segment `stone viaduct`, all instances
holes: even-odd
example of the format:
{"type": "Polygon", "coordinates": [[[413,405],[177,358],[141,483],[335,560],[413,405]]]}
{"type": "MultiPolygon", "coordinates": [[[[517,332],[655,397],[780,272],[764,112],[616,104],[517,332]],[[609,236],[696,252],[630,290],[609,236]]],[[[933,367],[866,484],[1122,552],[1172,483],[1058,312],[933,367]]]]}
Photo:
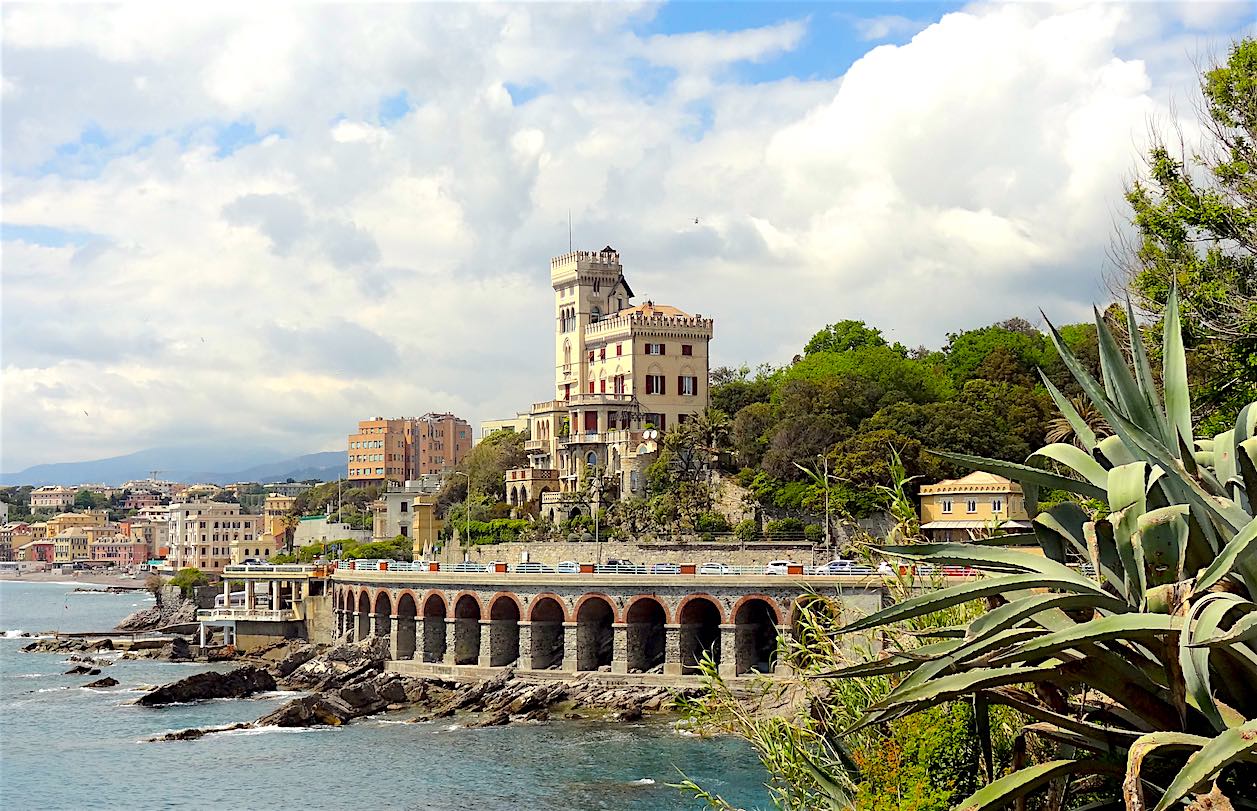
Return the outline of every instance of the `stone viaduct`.
{"type": "Polygon", "coordinates": [[[800,605],[814,594],[841,594],[844,609],[863,615],[882,606],[886,593],[879,577],[740,575],[525,574],[349,570],[341,569],[332,574],[330,587],[337,636],[360,639],[372,634],[390,637],[393,659],[437,666],[515,667],[523,671],[658,673],[673,676],[693,674],[706,651],[718,662],[720,674],[727,677],[774,671],[777,635],[790,632],[800,605]]]}

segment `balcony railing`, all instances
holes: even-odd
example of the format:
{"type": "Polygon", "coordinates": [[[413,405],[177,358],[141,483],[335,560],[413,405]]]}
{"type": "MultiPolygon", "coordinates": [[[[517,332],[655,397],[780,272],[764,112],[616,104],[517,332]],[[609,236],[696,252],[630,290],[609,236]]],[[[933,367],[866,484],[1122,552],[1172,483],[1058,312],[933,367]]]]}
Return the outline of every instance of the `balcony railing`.
{"type": "Polygon", "coordinates": [[[295,610],[291,609],[229,608],[217,608],[209,610],[202,610],[197,612],[198,621],[230,620],[272,621],[276,622],[285,621],[294,621],[300,618],[295,610]]]}

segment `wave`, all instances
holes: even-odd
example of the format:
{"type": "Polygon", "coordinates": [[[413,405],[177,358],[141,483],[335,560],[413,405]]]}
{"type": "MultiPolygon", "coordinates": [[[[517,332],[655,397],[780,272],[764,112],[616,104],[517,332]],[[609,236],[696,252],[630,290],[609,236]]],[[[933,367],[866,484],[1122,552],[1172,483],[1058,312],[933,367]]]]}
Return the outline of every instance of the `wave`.
{"type": "Polygon", "coordinates": [[[329,725],[315,725],[308,727],[282,727],[274,725],[260,727],[222,731],[214,734],[222,736],[248,736],[275,733],[298,733],[318,731],[337,728],[329,725]]]}
{"type": "Polygon", "coordinates": [[[33,673],[25,673],[21,674],[15,674],[12,678],[39,678],[53,674],[33,673]]]}
{"type": "Polygon", "coordinates": [[[656,785],[656,780],[649,778],[641,778],[634,781],[630,781],[630,784],[635,785],[656,785]]]}
{"type": "Polygon", "coordinates": [[[46,634],[31,632],[21,629],[4,630],[2,637],[7,639],[18,638],[33,639],[31,640],[52,638],[51,634],[46,634]]]}

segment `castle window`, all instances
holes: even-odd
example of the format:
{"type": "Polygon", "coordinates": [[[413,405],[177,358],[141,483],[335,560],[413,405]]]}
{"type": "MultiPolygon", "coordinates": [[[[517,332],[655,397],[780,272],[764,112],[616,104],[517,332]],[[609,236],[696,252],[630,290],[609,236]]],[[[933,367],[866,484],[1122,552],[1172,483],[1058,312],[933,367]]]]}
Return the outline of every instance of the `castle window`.
{"type": "Polygon", "coordinates": [[[606,347],[604,346],[599,349],[599,360],[606,360],[606,347]]]}
{"type": "Polygon", "coordinates": [[[682,395],[691,396],[696,396],[698,392],[697,380],[697,376],[678,376],[678,393],[682,395]]]}
{"type": "Polygon", "coordinates": [[[656,355],[661,356],[665,354],[665,344],[659,343],[646,343],[646,350],[645,354],[650,355],[656,355]]]}
{"type": "Polygon", "coordinates": [[[688,344],[682,344],[681,347],[681,354],[684,356],[692,356],[693,352],[693,346],[688,344]]]}
{"type": "MultiPolygon", "coordinates": [[[[600,308],[596,306],[591,308],[590,323],[596,323],[600,320],[602,316],[600,308]]],[[[595,282],[595,292],[597,292],[597,282],[595,282]]]]}
{"type": "Polygon", "coordinates": [[[992,511],[996,513],[1002,512],[1003,508],[1003,498],[994,498],[992,501],[992,511]]]}
{"type": "Polygon", "coordinates": [[[953,499],[942,499],[942,512],[945,514],[951,513],[953,509],[953,499]]]}
{"type": "Polygon", "coordinates": [[[974,499],[970,499],[966,501],[967,512],[972,514],[977,512],[977,501],[974,499]]]}
{"type": "Polygon", "coordinates": [[[646,394],[650,395],[655,394],[662,395],[666,393],[665,379],[663,375],[646,375],[645,379],[646,387],[646,394]]]}
{"type": "Polygon", "coordinates": [[[622,356],[623,352],[622,353],[623,348],[622,344],[617,344],[616,349],[616,355],[618,356],[622,356]]]}

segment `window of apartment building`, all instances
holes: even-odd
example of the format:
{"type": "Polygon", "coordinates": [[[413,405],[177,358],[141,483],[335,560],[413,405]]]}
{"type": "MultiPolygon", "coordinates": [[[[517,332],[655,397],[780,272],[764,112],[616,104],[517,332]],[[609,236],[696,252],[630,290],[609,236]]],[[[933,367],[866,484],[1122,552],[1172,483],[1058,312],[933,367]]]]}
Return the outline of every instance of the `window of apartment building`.
{"type": "Polygon", "coordinates": [[[946,514],[952,512],[953,508],[953,499],[942,499],[942,513],[946,514]]]}
{"type": "Polygon", "coordinates": [[[1003,498],[994,498],[992,501],[992,508],[993,512],[1000,513],[1003,509],[1003,498]]]}
{"type": "Polygon", "coordinates": [[[697,376],[678,376],[678,393],[687,396],[696,396],[698,392],[697,380],[697,376]]]}
{"type": "Polygon", "coordinates": [[[663,375],[645,375],[646,395],[655,394],[662,395],[666,393],[665,388],[665,379],[663,375]]]}
{"type": "Polygon", "coordinates": [[[403,500],[400,504],[400,511],[404,513],[404,512],[408,512],[408,503],[403,500]]]}
{"type": "Polygon", "coordinates": [[[589,380],[589,393],[592,394],[595,392],[595,384],[593,380],[589,380]]]}
{"type": "Polygon", "coordinates": [[[591,349],[588,356],[588,362],[593,363],[595,359],[595,352],[591,349]]]}
{"type": "Polygon", "coordinates": [[[599,360],[606,360],[606,348],[607,347],[603,346],[599,348],[599,360]]]}
{"type": "Polygon", "coordinates": [[[646,355],[656,355],[661,356],[665,355],[665,344],[661,343],[646,343],[646,355]]]}
{"type": "Polygon", "coordinates": [[[617,375],[614,379],[614,393],[618,395],[623,395],[625,392],[625,375],[617,375]]]}
{"type": "Polygon", "coordinates": [[[569,400],[571,392],[571,383],[564,383],[564,400],[569,400]]]}
{"type": "Polygon", "coordinates": [[[622,356],[623,352],[623,346],[621,342],[616,345],[616,356],[622,356]]]}
{"type": "Polygon", "coordinates": [[[966,503],[968,513],[977,513],[977,503],[976,499],[969,499],[966,503]]]}
{"type": "Polygon", "coordinates": [[[693,356],[693,346],[689,344],[681,344],[681,354],[684,356],[693,356]]]}
{"type": "Polygon", "coordinates": [[[600,393],[605,394],[607,390],[606,387],[606,379],[600,379],[599,384],[600,389],[600,393]]]}

